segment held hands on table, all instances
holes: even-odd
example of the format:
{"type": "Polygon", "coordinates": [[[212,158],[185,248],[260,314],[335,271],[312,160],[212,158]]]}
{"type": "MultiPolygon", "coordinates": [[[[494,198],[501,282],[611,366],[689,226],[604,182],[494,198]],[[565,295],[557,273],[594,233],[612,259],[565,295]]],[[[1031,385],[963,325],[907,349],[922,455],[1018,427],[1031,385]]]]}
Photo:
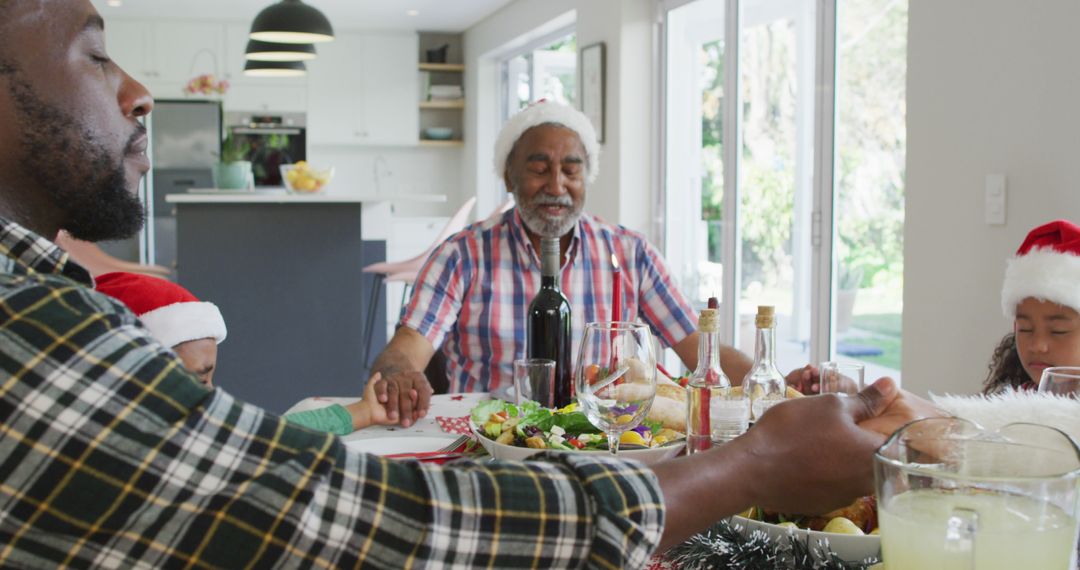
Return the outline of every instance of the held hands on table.
{"type": "Polygon", "coordinates": [[[399,423],[404,427],[409,427],[418,420],[426,416],[430,407],[430,399],[433,391],[423,372],[411,371],[402,371],[382,377],[378,371],[370,378],[365,393],[365,401],[371,396],[372,401],[381,404],[371,406],[374,416],[373,424],[392,424],[399,423]]]}

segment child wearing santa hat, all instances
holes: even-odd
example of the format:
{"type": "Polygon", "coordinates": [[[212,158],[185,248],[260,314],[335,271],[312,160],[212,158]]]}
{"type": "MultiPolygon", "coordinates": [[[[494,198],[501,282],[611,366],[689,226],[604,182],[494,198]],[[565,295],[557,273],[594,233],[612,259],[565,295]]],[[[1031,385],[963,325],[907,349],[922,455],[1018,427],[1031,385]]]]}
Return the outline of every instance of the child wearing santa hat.
{"type": "Polygon", "coordinates": [[[1002,292],[1002,308],[1007,317],[1014,319],[1013,332],[1005,336],[994,352],[983,392],[990,394],[1009,389],[1036,389],[1044,369],[1053,366],[1080,366],[1080,251],[1080,226],[1065,220],[1057,220],[1032,229],[1012,259],[1008,260],[1002,292]]]}
{"type": "Polygon", "coordinates": [[[227,330],[220,312],[214,304],[201,301],[183,287],[163,279],[132,273],[115,272],[99,275],[95,280],[95,289],[124,303],[142,322],[153,336],[164,345],[172,348],[183,362],[185,367],[207,386],[211,386],[217,353],[217,344],[226,338],[227,330]]]}
{"type": "MultiPolygon", "coordinates": [[[[218,344],[226,338],[226,327],[220,312],[214,304],[200,301],[186,289],[167,280],[133,273],[114,272],[101,275],[95,279],[95,289],[122,302],[135,313],[153,336],[164,345],[173,348],[187,369],[211,389],[218,344]]],[[[348,406],[334,405],[314,410],[285,415],[286,420],[309,428],[343,435],[370,425],[390,422],[382,405],[378,403],[373,391],[375,376],[369,384],[363,400],[348,406]]]]}

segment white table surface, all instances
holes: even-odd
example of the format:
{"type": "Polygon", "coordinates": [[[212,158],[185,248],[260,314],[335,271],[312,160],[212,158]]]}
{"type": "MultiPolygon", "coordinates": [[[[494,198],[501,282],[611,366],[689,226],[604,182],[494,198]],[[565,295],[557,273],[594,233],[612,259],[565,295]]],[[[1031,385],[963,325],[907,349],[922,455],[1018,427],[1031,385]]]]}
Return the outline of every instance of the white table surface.
{"type": "MultiPolygon", "coordinates": [[[[458,435],[444,433],[434,418],[438,416],[449,417],[460,417],[469,415],[472,408],[479,402],[490,398],[489,393],[469,393],[465,394],[445,394],[432,396],[430,409],[427,416],[408,428],[404,428],[399,425],[393,426],[371,426],[342,437],[344,442],[393,437],[426,436],[446,436],[451,439],[458,435]]],[[[285,412],[290,413],[321,408],[335,403],[347,405],[360,399],[356,397],[320,397],[304,399],[285,412]]]]}

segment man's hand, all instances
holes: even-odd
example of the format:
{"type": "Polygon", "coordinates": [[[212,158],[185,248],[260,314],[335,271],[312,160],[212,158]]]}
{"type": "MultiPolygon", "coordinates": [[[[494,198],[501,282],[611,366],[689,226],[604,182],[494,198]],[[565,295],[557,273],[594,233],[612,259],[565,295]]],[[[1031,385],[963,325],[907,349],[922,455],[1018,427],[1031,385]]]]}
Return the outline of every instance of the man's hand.
{"type": "Polygon", "coordinates": [[[841,507],[856,498],[873,493],[873,453],[886,440],[885,435],[857,426],[893,409],[897,415],[903,415],[902,409],[893,407],[900,393],[891,379],[883,378],[855,396],[828,395],[792,400],[772,407],[749,432],[728,445],[741,447],[745,455],[747,476],[743,478],[756,505],[772,510],[804,514],[817,514],[841,507]]]}
{"type": "Polygon", "coordinates": [[[900,390],[898,395],[883,412],[870,419],[862,421],[858,424],[860,428],[870,430],[886,436],[890,435],[908,423],[920,419],[931,417],[949,417],[948,413],[936,407],[933,403],[908,392],[900,390]]]}
{"type": "Polygon", "coordinates": [[[789,373],[786,378],[787,385],[797,390],[803,394],[808,395],[819,393],[820,387],[820,372],[818,368],[810,364],[789,373]]]}
{"type": "Polygon", "coordinates": [[[430,406],[430,400],[433,390],[422,372],[410,371],[402,371],[383,377],[377,373],[369,381],[374,398],[384,407],[388,423],[398,422],[404,427],[409,427],[417,420],[426,416],[430,406]]]}

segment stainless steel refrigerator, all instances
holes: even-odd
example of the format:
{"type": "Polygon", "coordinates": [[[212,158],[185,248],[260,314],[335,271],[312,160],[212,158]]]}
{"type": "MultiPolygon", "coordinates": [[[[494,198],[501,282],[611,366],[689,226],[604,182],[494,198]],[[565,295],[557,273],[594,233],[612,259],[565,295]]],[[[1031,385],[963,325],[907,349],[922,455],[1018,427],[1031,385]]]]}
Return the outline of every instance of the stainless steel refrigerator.
{"type": "Polygon", "coordinates": [[[146,209],[146,223],[139,235],[129,239],[99,243],[105,251],[118,258],[142,263],[163,265],[173,270],[170,279],[177,280],[176,251],[176,222],[174,208],[164,200],[169,193],[182,193],[192,188],[210,188],[214,187],[213,170],[219,160],[222,141],[222,110],[220,102],[201,100],[157,100],[152,112],[145,121],[150,142],[148,152],[153,167],[140,184],[139,195],[146,209]]]}

